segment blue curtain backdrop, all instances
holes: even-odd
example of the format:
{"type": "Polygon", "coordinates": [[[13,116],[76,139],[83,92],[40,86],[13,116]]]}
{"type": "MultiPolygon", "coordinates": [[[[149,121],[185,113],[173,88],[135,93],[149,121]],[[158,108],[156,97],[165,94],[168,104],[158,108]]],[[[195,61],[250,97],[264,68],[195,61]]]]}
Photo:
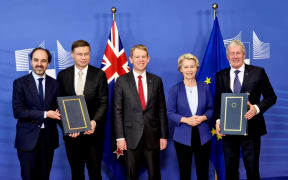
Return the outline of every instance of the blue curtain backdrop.
{"type": "MultiPolygon", "coordinates": [[[[214,1],[207,0],[197,1],[185,0],[175,1],[169,0],[147,1],[131,0],[122,1],[110,0],[103,1],[89,0],[60,1],[52,0],[10,0],[1,2],[0,9],[0,179],[20,179],[20,166],[14,144],[16,120],[13,118],[11,102],[13,80],[29,72],[29,62],[26,56],[31,49],[37,46],[48,48],[52,53],[53,57],[49,73],[56,74],[66,65],[62,62],[69,62],[69,52],[73,41],[80,39],[87,40],[91,45],[91,64],[100,67],[112,21],[111,6],[117,7],[116,19],[119,32],[127,57],[132,46],[139,43],[147,45],[151,58],[147,70],[162,77],[166,95],[171,86],[183,78],[177,70],[177,58],[184,53],[191,52],[202,60],[205,52],[213,25],[213,11],[211,7],[214,2],[219,3],[218,15],[222,36],[225,43],[234,38],[243,40],[247,51],[246,60],[254,65],[264,67],[276,92],[278,99],[277,103],[265,113],[268,134],[263,136],[260,161],[260,169],[262,178],[288,176],[288,142],[287,138],[288,132],[287,114],[288,106],[288,86],[286,81],[288,63],[286,54],[288,38],[288,24],[287,11],[288,1],[276,0],[272,2],[268,0],[251,0],[233,1],[228,0],[214,1]]],[[[161,166],[163,179],[179,179],[178,166],[173,142],[169,140],[168,149],[161,153],[161,166]]],[[[60,180],[70,179],[70,170],[64,149],[63,140],[56,151],[51,174],[51,179],[60,180]]],[[[103,173],[104,179],[111,177],[104,164],[103,173]]],[[[241,178],[245,178],[245,171],[241,162],[240,174],[241,178]]],[[[147,172],[141,173],[141,179],[147,179],[147,172]]],[[[171,122],[170,133],[173,134],[173,127],[171,122]]],[[[194,169],[192,175],[196,175],[194,169]]]]}

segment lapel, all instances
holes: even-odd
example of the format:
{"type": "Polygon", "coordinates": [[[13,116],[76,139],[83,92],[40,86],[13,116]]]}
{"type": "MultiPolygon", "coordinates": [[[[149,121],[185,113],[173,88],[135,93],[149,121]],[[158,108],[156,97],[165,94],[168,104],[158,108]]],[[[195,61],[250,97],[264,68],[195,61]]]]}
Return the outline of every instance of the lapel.
{"type": "Polygon", "coordinates": [[[231,68],[227,68],[224,72],[224,77],[223,75],[225,85],[225,89],[226,89],[228,93],[232,93],[233,92],[230,86],[230,72],[231,68]]]}
{"type": "Polygon", "coordinates": [[[246,93],[246,88],[248,84],[249,80],[249,75],[248,77],[249,73],[249,65],[245,64],[245,68],[244,73],[243,82],[241,88],[241,93],[246,93]]]}
{"type": "Polygon", "coordinates": [[[148,105],[151,97],[153,86],[152,76],[147,72],[146,73],[147,88],[147,99],[146,108],[148,105]]]}
{"type": "Polygon", "coordinates": [[[37,103],[40,107],[41,104],[40,99],[36,85],[35,79],[34,78],[31,72],[30,74],[27,78],[27,81],[29,89],[33,96],[34,97],[32,98],[37,97],[39,98],[35,98],[37,102],[37,103]]]}
{"type": "Polygon", "coordinates": [[[67,80],[66,81],[62,83],[65,83],[68,88],[66,88],[70,91],[69,93],[72,97],[72,95],[76,95],[75,90],[75,85],[74,87],[75,79],[74,81],[75,76],[74,78],[75,71],[74,66],[75,65],[71,66],[68,70],[65,78],[63,78],[67,80]]]}
{"type": "Polygon", "coordinates": [[[205,91],[203,90],[202,89],[202,85],[201,84],[197,82],[197,88],[198,94],[197,92],[198,99],[198,103],[197,107],[196,114],[197,115],[201,114],[200,109],[200,107],[203,107],[202,103],[203,103],[202,99],[205,99],[200,97],[205,97],[205,93],[204,95],[205,91]]]}
{"type": "Polygon", "coordinates": [[[177,102],[184,103],[182,104],[184,108],[185,106],[185,113],[184,111],[185,115],[186,115],[190,117],[192,116],[192,114],[189,104],[186,92],[185,86],[183,81],[182,81],[179,86],[179,101],[177,102]]]}
{"type": "MultiPolygon", "coordinates": [[[[85,95],[86,94],[87,96],[88,92],[87,92],[89,88],[90,83],[91,85],[90,81],[92,80],[93,82],[93,74],[91,74],[90,68],[89,64],[88,66],[86,78],[86,81],[85,82],[83,94],[85,95]]],[[[76,93],[74,89],[75,95],[76,93]]]]}
{"type": "MultiPolygon", "coordinates": [[[[133,100],[134,99],[138,102],[136,102],[141,109],[142,109],[142,104],[141,106],[140,99],[138,93],[136,84],[135,79],[133,73],[133,71],[130,71],[128,74],[128,83],[130,87],[129,89],[131,90],[132,96],[134,96],[133,100]]],[[[147,108],[147,105],[146,106],[147,108]]]]}

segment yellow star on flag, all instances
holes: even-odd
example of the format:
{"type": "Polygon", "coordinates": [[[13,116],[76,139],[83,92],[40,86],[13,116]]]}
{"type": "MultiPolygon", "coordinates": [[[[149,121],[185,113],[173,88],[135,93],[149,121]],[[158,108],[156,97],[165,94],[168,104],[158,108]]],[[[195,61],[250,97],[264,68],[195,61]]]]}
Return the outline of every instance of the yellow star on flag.
{"type": "Polygon", "coordinates": [[[216,129],[212,128],[211,132],[212,136],[216,135],[217,135],[217,136],[217,140],[223,139],[221,138],[223,137],[219,135],[218,136],[216,132],[216,129]]]}
{"type": "Polygon", "coordinates": [[[216,135],[217,133],[216,134],[216,129],[212,128],[211,132],[212,136],[216,135]]]}
{"type": "Polygon", "coordinates": [[[218,135],[217,136],[217,140],[221,140],[222,138],[222,136],[218,135]]]}
{"type": "Polygon", "coordinates": [[[206,76],[206,80],[204,81],[206,84],[210,84],[211,82],[211,78],[207,77],[206,76]]]}

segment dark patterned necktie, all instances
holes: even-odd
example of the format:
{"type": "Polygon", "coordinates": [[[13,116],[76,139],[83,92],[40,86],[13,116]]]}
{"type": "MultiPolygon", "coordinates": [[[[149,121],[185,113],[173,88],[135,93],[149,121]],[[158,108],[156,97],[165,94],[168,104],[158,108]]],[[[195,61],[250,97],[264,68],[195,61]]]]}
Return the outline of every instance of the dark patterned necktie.
{"type": "Polygon", "coordinates": [[[234,93],[240,93],[241,89],[241,85],[238,75],[240,72],[239,70],[235,70],[234,73],[235,73],[234,86],[234,93]]]}

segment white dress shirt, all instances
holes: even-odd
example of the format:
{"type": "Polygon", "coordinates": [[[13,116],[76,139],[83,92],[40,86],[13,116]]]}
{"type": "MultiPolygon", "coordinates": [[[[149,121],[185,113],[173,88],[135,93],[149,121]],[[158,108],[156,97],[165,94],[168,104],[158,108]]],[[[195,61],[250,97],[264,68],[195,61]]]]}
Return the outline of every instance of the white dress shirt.
{"type": "MultiPolygon", "coordinates": [[[[38,90],[39,84],[39,80],[37,79],[42,78],[43,78],[42,82],[43,92],[43,98],[44,98],[43,100],[45,101],[45,88],[46,78],[46,74],[44,73],[45,74],[41,77],[36,74],[32,71],[32,75],[36,83],[36,85],[38,93],[39,93],[39,88],[38,90]]],[[[41,129],[45,128],[45,126],[43,122],[41,125],[41,129]]],[[[44,118],[47,118],[46,111],[44,111],[44,118]]]]}
{"type": "Polygon", "coordinates": [[[141,74],[139,74],[133,70],[133,73],[136,84],[137,90],[138,92],[138,80],[139,82],[138,76],[141,75],[142,77],[141,81],[142,79],[142,82],[143,88],[145,100],[145,104],[147,104],[147,98],[148,94],[147,89],[147,84],[146,71],[141,74]]]}
{"type": "MultiPolygon", "coordinates": [[[[79,71],[80,71],[74,64],[74,86],[76,92],[79,76],[79,71]]],[[[82,70],[83,75],[82,73],[83,86],[84,86],[83,88],[84,90],[86,79],[88,69],[88,65],[83,69],[82,70]]]]}

